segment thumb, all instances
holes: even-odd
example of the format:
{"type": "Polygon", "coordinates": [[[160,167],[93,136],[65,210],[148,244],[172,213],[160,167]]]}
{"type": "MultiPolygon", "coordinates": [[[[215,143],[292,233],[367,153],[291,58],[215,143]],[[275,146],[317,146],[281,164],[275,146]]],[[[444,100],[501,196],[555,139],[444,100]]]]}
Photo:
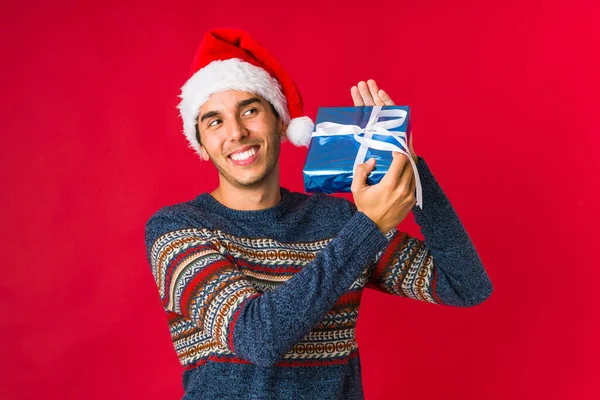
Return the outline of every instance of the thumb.
{"type": "Polygon", "coordinates": [[[351,189],[352,191],[359,190],[364,187],[369,185],[366,183],[368,175],[374,168],[376,163],[374,158],[368,159],[368,161],[357,166],[353,179],[351,189]]]}

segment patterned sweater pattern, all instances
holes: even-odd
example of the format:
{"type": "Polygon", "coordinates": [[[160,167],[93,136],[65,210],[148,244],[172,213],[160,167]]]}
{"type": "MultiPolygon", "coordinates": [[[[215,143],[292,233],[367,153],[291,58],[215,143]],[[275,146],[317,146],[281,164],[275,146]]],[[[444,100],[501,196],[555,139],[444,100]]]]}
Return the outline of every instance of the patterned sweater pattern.
{"type": "Polygon", "coordinates": [[[471,241],[454,210],[423,159],[419,158],[417,165],[423,188],[424,209],[414,207],[412,211],[424,237],[423,241],[395,229],[384,236],[372,221],[345,199],[320,194],[308,195],[281,188],[280,204],[266,210],[244,211],[228,209],[206,192],[191,201],[163,208],[151,217],[146,226],[146,243],[149,261],[167,317],[175,350],[184,369],[185,399],[206,398],[236,398],[363,399],[355,330],[363,289],[368,288],[429,303],[466,307],[477,305],[490,296],[492,285],[471,241]]]}

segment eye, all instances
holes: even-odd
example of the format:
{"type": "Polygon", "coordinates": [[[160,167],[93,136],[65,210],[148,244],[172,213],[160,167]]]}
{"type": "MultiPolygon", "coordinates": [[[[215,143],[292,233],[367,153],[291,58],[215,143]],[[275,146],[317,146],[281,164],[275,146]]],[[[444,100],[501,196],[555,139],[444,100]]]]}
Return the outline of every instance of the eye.
{"type": "Polygon", "coordinates": [[[215,123],[219,123],[223,122],[219,119],[216,119],[212,121],[208,124],[208,127],[212,127],[218,125],[215,123]]]}
{"type": "Polygon", "coordinates": [[[244,116],[251,115],[257,113],[258,110],[256,108],[253,108],[249,109],[242,114],[244,116]]]}

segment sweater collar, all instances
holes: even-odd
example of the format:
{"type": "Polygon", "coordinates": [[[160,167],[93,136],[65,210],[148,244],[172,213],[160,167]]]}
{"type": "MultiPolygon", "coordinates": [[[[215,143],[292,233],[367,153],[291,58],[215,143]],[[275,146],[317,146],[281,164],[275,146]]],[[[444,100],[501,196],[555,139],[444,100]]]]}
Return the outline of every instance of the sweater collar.
{"type": "Polygon", "coordinates": [[[284,187],[280,187],[281,200],[278,204],[269,208],[258,210],[237,210],[229,208],[219,202],[209,193],[203,193],[196,198],[196,201],[200,204],[203,209],[210,211],[230,219],[239,220],[257,221],[264,220],[271,220],[279,218],[284,214],[287,208],[291,195],[290,191],[284,187]]]}

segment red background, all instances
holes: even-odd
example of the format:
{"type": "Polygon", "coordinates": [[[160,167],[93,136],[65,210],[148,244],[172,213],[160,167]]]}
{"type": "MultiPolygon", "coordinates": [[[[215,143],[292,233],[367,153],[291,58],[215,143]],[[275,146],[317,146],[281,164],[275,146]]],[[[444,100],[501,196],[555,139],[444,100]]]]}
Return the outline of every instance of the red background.
{"type": "MultiPolygon", "coordinates": [[[[145,256],[144,223],[161,206],[187,200],[216,186],[216,171],[187,148],[175,105],[201,35],[208,28],[229,26],[247,29],[279,58],[303,90],[307,115],[314,117],[318,106],[351,105],[349,87],[362,79],[374,78],[398,103],[413,106],[414,150],[424,157],[463,221],[496,287],[492,297],[480,307],[465,309],[436,306],[367,291],[358,327],[366,399],[600,399],[600,323],[598,319],[598,208],[600,79],[600,15],[594,1],[406,1],[339,3],[312,0],[290,6],[282,2],[52,2],[14,2],[1,5],[0,109],[2,206],[1,213],[2,278],[0,282],[1,343],[0,398],[7,399],[164,399],[182,396],[180,366],[171,345],[167,325],[145,256]]],[[[282,185],[302,192],[301,172],[306,151],[285,144],[282,153],[282,185]]],[[[401,228],[422,238],[411,215],[401,228]]]]}

